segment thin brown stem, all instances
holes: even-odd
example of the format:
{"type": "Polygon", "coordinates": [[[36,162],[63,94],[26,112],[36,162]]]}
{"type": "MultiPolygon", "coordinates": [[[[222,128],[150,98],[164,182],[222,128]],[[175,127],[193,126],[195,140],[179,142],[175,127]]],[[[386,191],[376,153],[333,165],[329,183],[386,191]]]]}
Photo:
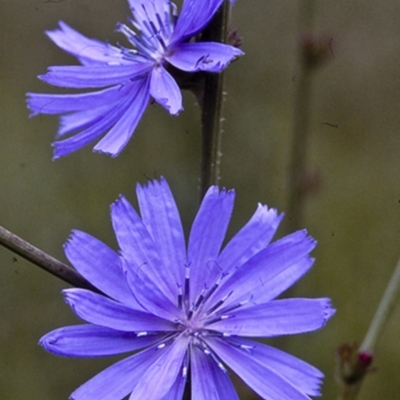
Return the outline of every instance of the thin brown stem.
{"type": "Polygon", "coordinates": [[[0,244],[16,254],[24,258],[39,267],[75,287],[86,288],[95,291],[99,291],[89,283],[76,271],[67,265],[49,255],[3,227],[0,226],[0,244]]]}

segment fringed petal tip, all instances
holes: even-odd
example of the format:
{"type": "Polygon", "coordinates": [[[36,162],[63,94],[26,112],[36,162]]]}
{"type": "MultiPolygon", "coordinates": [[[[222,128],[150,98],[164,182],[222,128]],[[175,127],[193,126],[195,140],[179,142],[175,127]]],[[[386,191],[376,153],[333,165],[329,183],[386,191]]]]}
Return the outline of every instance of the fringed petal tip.
{"type": "Polygon", "coordinates": [[[62,289],[61,292],[66,303],[69,304],[68,299],[72,291],[72,293],[77,289],[73,288],[65,288],[67,289],[62,289]]]}
{"type": "Polygon", "coordinates": [[[64,21],[60,20],[58,22],[58,28],[45,30],[45,34],[51,38],[51,35],[55,33],[63,32],[64,31],[77,32],[66,23],[64,21]]]}
{"type": "Polygon", "coordinates": [[[60,333],[62,332],[64,328],[59,328],[52,331],[41,337],[38,343],[44,350],[52,354],[54,354],[60,356],[67,356],[68,358],[68,353],[59,350],[58,342],[60,337],[60,333]]]}
{"type": "Polygon", "coordinates": [[[266,204],[259,202],[257,203],[257,207],[265,209],[267,212],[271,212],[275,213],[276,216],[282,218],[280,219],[284,218],[285,214],[284,212],[279,212],[277,208],[271,207],[270,207],[266,204]]]}
{"type": "MultiPolygon", "coordinates": [[[[52,160],[55,161],[76,151],[84,147],[85,147],[86,143],[77,146],[72,149],[65,145],[63,140],[59,140],[61,141],[56,141],[52,143],[52,147],[54,148],[52,160]]],[[[125,145],[116,149],[112,149],[112,150],[105,146],[100,146],[96,145],[92,150],[92,152],[106,155],[112,158],[116,158],[122,151],[125,147],[125,145]]]]}
{"type": "MultiPolygon", "coordinates": [[[[46,74],[42,74],[38,75],[37,76],[38,79],[47,83],[47,72],[46,74]]],[[[47,71],[49,72],[49,71],[51,67],[50,68],[49,66],[47,71]]]]}
{"type": "Polygon", "coordinates": [[[27,92],[26,95],[25,101],[27,108],[32,112],[29,114],[29,118],[30,118],[38,114],[40,114],[39,113],[33,105],[33,99],[35,95],[35,94],[31,92],[27,92]]]}
{"type": "Polygon", "coordinates": [[[29,118],[32,118],[40,114],[45,113],[44,108],[45,107],[42,103],[41,98],[42,100],[42,96],[43,95],[35,93],[30,92],[26,93],[26,97],[25,102],[28,109],[30,111],[29,118]]]}
{"type": "Polygon", "coordinates": [[[95,153],[106,155],[112,158],[116,158],[122,152],[123,148],[123,147],[121,148],[117,151],[112,151],[102,148],[98,148],[95,146],[92,151],[95,153]]]}
{"type": "Polygon", "coordinates": [[[58,148],[58,142],[54,142],[50,145],[54,148],[53,152],[52,161],[55,161],[65,156],[70,154],[72,152],[67,152],[63,151],[58,148]]]}
{"type": "Polygon", "coordinates": [[[54,153],[53,154],[52,161],[54,162],[55,161],[62,157],[63,156],[58,155],[54,153]]]}
{"type": "Polygon", "coordinates": [[[68,236],[66,241],[63,246],[64,250],[65,250],[66,247],[70,246],[73,241],[78,237],[79,237],[80,234],[85,233],[81,231],[76,229],[72,229],[74,230],[71,230],[69,236],[68,236]]]}
{"type": "Polygon", "coordinates": [[[59,332],[64,328],[59,328],[57,329],[52,331],[41,337],[38,343],[44,350],[50,353],[58,355],[62,355],[64,354],[60,354],[60,352],[56,350],[57,348],[57,343],[59,335],[59,332]]]}
{"type": "Polygon", "coordinates": [[[48,351],[47,346],[47,337],[48,337],[50,333],[47,334],[40,338],[37,344],[44,348],[47,352],[48,351]]]}
{"type": "Polygon", "coordinates": [[[53,148],[53,154],[52,161],[55,161],[61,158],[71,154],[82,148],[87,144],[85,143],[76,143],[71,146],[67,145],[71,138],[71,141],[73,137],[67,139],[53,142],[51,145],[53,148]]]}
{"type": "Polygon", "coordinates": [[[168,190],[170,190],[167,180],[162,175],[158,178],[150,179],[149,178],[147,182],[142,184],[138,183],[136,185],[136,191],[137,195],[140,191],[145,190],[150,190],[155,187],[159,187],[164,188],[168,190]]]}
{"type": "Polygon", "coordinates": [[[110,210],[112,211],[114,210],[122,204],[120,203],[124,203],[125,206],[128,202],[128,201],[124,195],[122,194],[120,194],[116,200],[110,205],[110,210]]]}
{"type": "Polygon", "coordinates": [[[325,299],[321,299],[325,307],[323,311],[324,315],[325,324],[336,312],[336,309],[332,307],[332,304],[331,299],[327,298],[323,298],[325,299]]]}
{"type": "Polygon", "coordinates": [[[217,196],[235,196],[235,190],[233,189],[226,189],[225,187],[221,188],[217,185],[214,185],[210,186],[205,195],[204,198],[208,196],[216,195],[217,196]]]}
{"type": "Polygon", "coordinates": [[[64,156],[69,154],[62,151],[60,151],[58,142],[56,141],[50,144],[53,149],[53,153],[52,160],[53,162],[59,159],[64,156]]]}

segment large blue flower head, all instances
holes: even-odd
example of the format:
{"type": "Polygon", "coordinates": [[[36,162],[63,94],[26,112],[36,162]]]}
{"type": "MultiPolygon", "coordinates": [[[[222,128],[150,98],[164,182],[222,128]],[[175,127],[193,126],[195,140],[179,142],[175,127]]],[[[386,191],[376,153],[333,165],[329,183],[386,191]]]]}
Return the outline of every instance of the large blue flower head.
{"type": "Polygon", "coordinates": [[[224,0],[185,0],[178,19],[175,5],[168,0],[128,0],[134,18],[130,22],[132,28],[127,25],[119,24],[117,30],[126,36],[133,48],[118,47],[85,37],[63,22],[59,23],[60,29],[46,32],[52,41],[62,49],[78,58],[82,66],[60,66],[50,67],[45,75],[39,76],[43,81],[59,87],[79,89],[98,89],[81,94],[46,94],[28,93],[28,106],[35,114],[61,114],[60,126],[54,146],[54,159],[75,151],[103,136],[93,149],[116,157],[129,141],[149,102],[152,98],[175,116],[182,110],[182,98],[180,89],[167,68],[173,67],[190,73],[199,71],[220,72],[234,59],[242,55],[242,51],[232,46],[219,43],[201,42],[189,42],[190,38],[201,32],[221,5],[224,0]]]}
{"type": "Polygon", "coordinates": [[[87,323],[58,329],[45,335],[40,342],[45,349],[55,354],[72,357],[94,357],[131,352],[135,353],[111,366],[78,388],[70,397],[75,400],[118,400],[130,395],[129,400],[180,400],[189,375],[193,400],[239,399],[229,377],[228,367],[265,400],[303,400],[318,394],[322,373],[309,364],[279,350],[249,339],[307,332],[322,328],[333,312],[328,298],[313,299],[297,298],[275,299],[309,270],[314,261],[309,255],[316,243],[303,229],[270,244],[282,217],[274,210],[260,204],[249,222],[221,249],[233,208],[234,192],[211,187],[204,198],[191,229],[187,248],[175,201],[165,179],[136,187],[141,217],[123,196],[111,206],[111,218],[120,250],[118,254],[97,239],[83,232],[75,231],[65,246],[66,255],[78,271],[102,293],[76,288],[63,290],[66,300],[76,314],[87,323]]]}

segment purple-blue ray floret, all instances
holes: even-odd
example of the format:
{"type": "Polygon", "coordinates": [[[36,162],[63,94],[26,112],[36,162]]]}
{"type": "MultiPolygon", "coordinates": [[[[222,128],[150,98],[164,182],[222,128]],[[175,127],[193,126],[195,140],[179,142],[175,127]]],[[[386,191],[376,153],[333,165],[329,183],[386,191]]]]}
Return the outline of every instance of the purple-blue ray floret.
{"type": "Polygon", "coordinates": [[[93,150],[114,157],[120,154],[133,134],[148,105],[153,101],[157,102],[172,115],[178,115],[183,108],[181,90],[170,72],[173,68],[190,73],[201,71],[216,73],[221,72],[230,62],[243,55],[242,51],[235,47],[226,44],[210,42],[190,42],[191,38],[203,30],[224,0],[185,0],[179,17],[175,5],[168,0],[128,0],[133,17],[128,24],[117,24],[117,31],[124,35],[128,44],[115,46],[84,36],[63,22],[59,21],[59,29],[46,32],[48,37],[59,47],[77,58],[82,65],[70,66],[54,66],[49,68],[46,74],[38,76],[41,80],[54,86],[76,90],[89,89],[85,94],[49,94],[27,93],[27,104],[32,116],[39,114],[57,114],[61,116],[60,130],[54,143],[54,159],[70,154],[92,142],[98,141],[93,150]],[[60,135],[69,136],[60,140],[60,135]]]}
{"type": "Polygon", "coordinates": [[[67,303],[84,324],[59,328],[42,337],[40,344],[53,354],[70,357],[97,357],[127,353],[126,358],[112,365],[85,383],[72,393],[71,400],[120,400],[128,396],[130,400],[142,398],[149,400],[182,399],[186,382],[192,385],[192,400],[239,399],[227,371],[232,370],[264,400],[306,400],[319,395],[323,375],[318,369],[291,355],[258,342],[253,339],[312,332],[323,327],[334,311],[328,298],[281,298],[281,294],[311,269],[314,259],[309,256],[317,243],[303,229],[271,243],[283,216],[275,210],[259,204],[254,214],[239,232],[223,247],[234,204],[235,192],[212,186],[205,195],[193,223],[187,244],[177,206],[166,180],[162,178],[136,187],[140,214],[122,195],[111,207],[111,218],[119,249],[115,251],[94,237],[81,231],[73,231],[64,248],[67,258],[80,274],[100,292],[74,288],[62,291],[67,303]]]}

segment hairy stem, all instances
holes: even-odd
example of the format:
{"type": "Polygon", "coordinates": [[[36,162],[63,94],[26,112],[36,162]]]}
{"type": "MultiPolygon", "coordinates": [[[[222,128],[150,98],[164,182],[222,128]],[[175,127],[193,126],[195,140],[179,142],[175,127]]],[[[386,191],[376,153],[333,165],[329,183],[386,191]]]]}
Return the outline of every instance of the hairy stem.
{"type": "MultiPolygon", "coordinates": [[[[221,147],[222,135],[222,124],[223,120],[222,116],[224,96],[223,92],[224,80],[224,75],[222,71],[221,73],[207,73],[205,79],[204,94],[202,104],[202,113],[201,117],[202,125],[202,147],[201,164],[200,187],[201,200],[208,189],[212,185],[218,184],[220,177],[221,147]]],[[[201,36],[203,41],[222,42],[226,42],[230,0],[224,0],[223,4],[201,36]]]]}
{"type": "Polygon", "coordinates": [[[0,244],[20,256],[46,271],[63,280],[73,286],[92,290],[97,292],[99,291],[90,284],[76,271],[67,265],[49,255],[11,232],[0,226],[0,244]]]}

